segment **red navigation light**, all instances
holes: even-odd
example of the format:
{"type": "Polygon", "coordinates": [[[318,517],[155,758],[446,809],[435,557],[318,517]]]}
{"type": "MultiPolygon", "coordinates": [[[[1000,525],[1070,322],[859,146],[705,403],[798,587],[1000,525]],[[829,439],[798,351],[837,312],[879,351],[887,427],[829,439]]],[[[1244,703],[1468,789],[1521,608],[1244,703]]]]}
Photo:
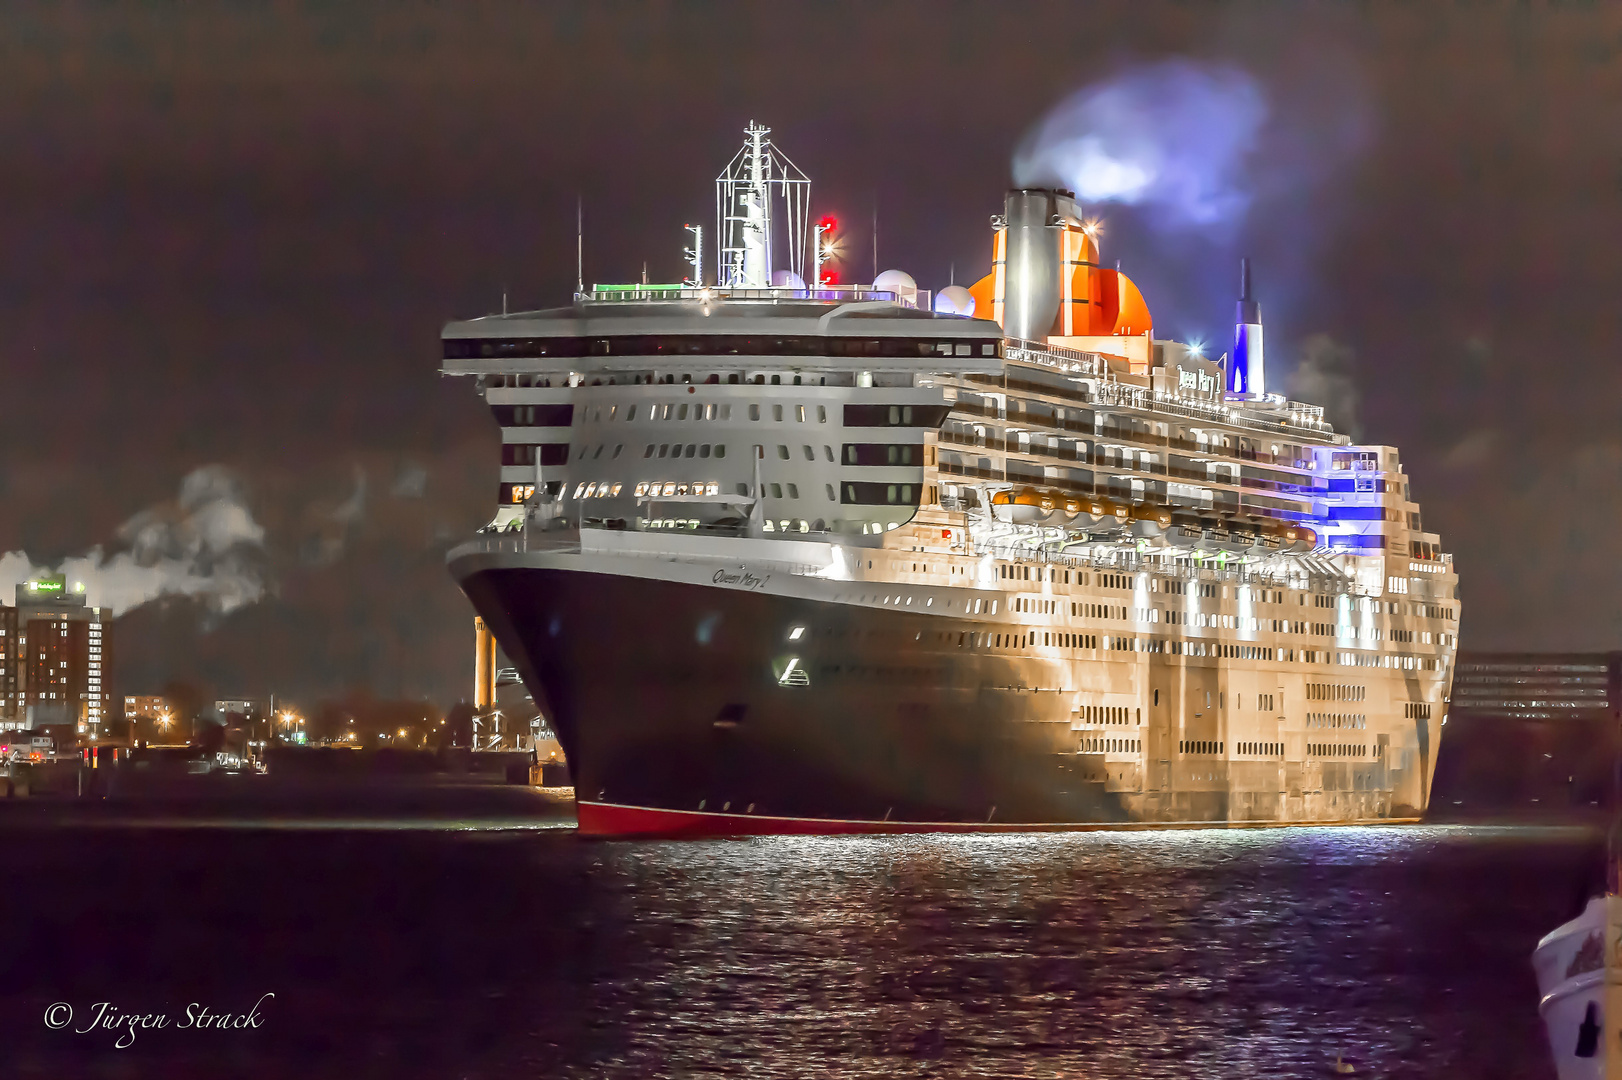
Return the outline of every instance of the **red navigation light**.
{"type": "Polygon", "coordinates": [[[821,218],[818,223],[819,227],[824,230],[831,232],[837,229],[837,221],[835,217],[829,215],[821,218]]]}

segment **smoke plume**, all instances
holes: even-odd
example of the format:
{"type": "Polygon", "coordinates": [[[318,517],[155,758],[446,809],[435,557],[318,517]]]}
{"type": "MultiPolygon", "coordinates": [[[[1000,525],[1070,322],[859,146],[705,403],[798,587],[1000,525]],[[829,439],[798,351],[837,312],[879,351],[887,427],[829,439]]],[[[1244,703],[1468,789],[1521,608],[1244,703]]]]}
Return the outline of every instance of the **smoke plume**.
{"type": "Polygon", "coordinates": [[[1081,89],[1058,103],[1025,137],[1013,158],[1013,181],[1021,187],[1058,185],[1073,190],[1083,203],[1117,203],[1148,208],[1150,223],[1169,231],[1231,230],[1243,222],[1253,197],[1247,166],[1269,113],[1268,97],[1256,79],[1238,67],[1173,60],[1128,70],[1116,78],[1081,89]]]}
{"type": "Polygon", "coordinates": [[[220,616],[257,601],[265,594],[264,528],[253,519],[236,475],[221,465],[201,467],[184,478],[177,500],[141,511],[118,528],[112,553],[100,546],[51,566],[38,564],[24,552],[11,552],[0,556],[0,596],[9,599],[18,583],[52,572],[65,575],[70,583],[83,582],[88,604],[110,608],[115,617],[164,596],[189,597],[220,616]]]}
{"type": "MultiPolygon", "coordinates": [[[[1075,191],[1082,206],[1103,216],[1102,253],[1108,265],[1119,260],[1148,296],[1157,330],[1167,336],[1224,344],[1231,340],[1240,255],[1252,257],[1258,297],[1268,318],[1288,324],[1314,287],[1316,257],[1351,202],[1338,194],[1352,173],[1348,166],[1372,136],[1373,115],[1356,60],[1329,47],[1311,50],[1311,61],[1289,54],[1268,58],[1266,70],[1181,58],[1128,66],[1061,99],[1026,132],[1012,160],[1012,178],[1018,186],[1058,186],[1075,191]]],[[[1291,339],[1294,327],[1284,326],[1285,334],[1268,334],[1275,346],[1291,339]]]]}

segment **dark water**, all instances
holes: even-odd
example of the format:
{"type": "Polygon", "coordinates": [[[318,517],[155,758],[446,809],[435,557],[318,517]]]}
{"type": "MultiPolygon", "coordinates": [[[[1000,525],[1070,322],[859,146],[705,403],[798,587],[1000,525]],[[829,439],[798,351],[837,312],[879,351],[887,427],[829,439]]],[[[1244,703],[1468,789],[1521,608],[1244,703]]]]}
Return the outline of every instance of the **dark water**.
{"type": "Polygon", "coordinates": [[[1330,1076],[1338,1053],[1373,1077],[1549,1077],[1527,957],[1537,937],[1571,915],[1598,848],[1579,831],[1429,827],[931,838],[781,839],[670,844],[582,842],[564,828],[498,829],[406,817],[396,821],[267,823],[0,825],[6,856],[0,875],[0,1075],[27,1077],[687,1077],[1217,1077],[1330,1076]],[[138,1032],[132,1048],[115,1050],[116,1031],[75,1032],[102,1000],[125,1012],[170,1014],[171,1028],[138,1032]],[[257,1030],[176,1030],[189,1003],[242,1012],[268,992],[257,1030]],[[47,1031],[43,1017],[54,1001],[75,1007],[71,1027],[47,1031]]]}

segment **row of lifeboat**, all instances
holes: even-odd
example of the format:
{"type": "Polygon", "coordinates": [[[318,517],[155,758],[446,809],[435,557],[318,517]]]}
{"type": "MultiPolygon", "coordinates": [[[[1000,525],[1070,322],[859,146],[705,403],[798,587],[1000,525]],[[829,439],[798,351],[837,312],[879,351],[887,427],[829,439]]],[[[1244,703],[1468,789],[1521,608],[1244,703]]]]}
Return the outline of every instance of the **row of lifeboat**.
{"type": "Polygon", "coordinates": [[[1129,503],[1106,498],[1076,496],[1027,487],[997,491],[991,498],[992,512],[997,519],[1014,523],[1060,528],[1096,539],[1140,538],[1160,540],[1170,546],[1187,549],[1262,554],[1307,554],[1319,544],[1315,530],[1297,524],[1249,515],[1219,515],[1144,503],[1129,503]]]}

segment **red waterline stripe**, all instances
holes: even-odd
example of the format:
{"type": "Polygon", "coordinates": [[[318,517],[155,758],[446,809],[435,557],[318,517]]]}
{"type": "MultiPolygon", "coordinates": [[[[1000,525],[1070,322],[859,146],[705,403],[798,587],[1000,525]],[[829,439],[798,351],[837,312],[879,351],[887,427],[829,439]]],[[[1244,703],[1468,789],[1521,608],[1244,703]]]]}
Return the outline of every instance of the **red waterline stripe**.
{"type": "Polygon", "coordinates": [[[995,833],[1212,828],[1261,828],[1300,825],[1319,826],[1417,823],[1419,819],[1377,819],[1331,822],[1238,822],[1204,821],[1174,822],[983,823],[821,819],[649,808],[579,800],[577,808],[580,835],[592,837],[641,837],[696,838],[760,835],[834,835],[948,833],[995,833]]]}

